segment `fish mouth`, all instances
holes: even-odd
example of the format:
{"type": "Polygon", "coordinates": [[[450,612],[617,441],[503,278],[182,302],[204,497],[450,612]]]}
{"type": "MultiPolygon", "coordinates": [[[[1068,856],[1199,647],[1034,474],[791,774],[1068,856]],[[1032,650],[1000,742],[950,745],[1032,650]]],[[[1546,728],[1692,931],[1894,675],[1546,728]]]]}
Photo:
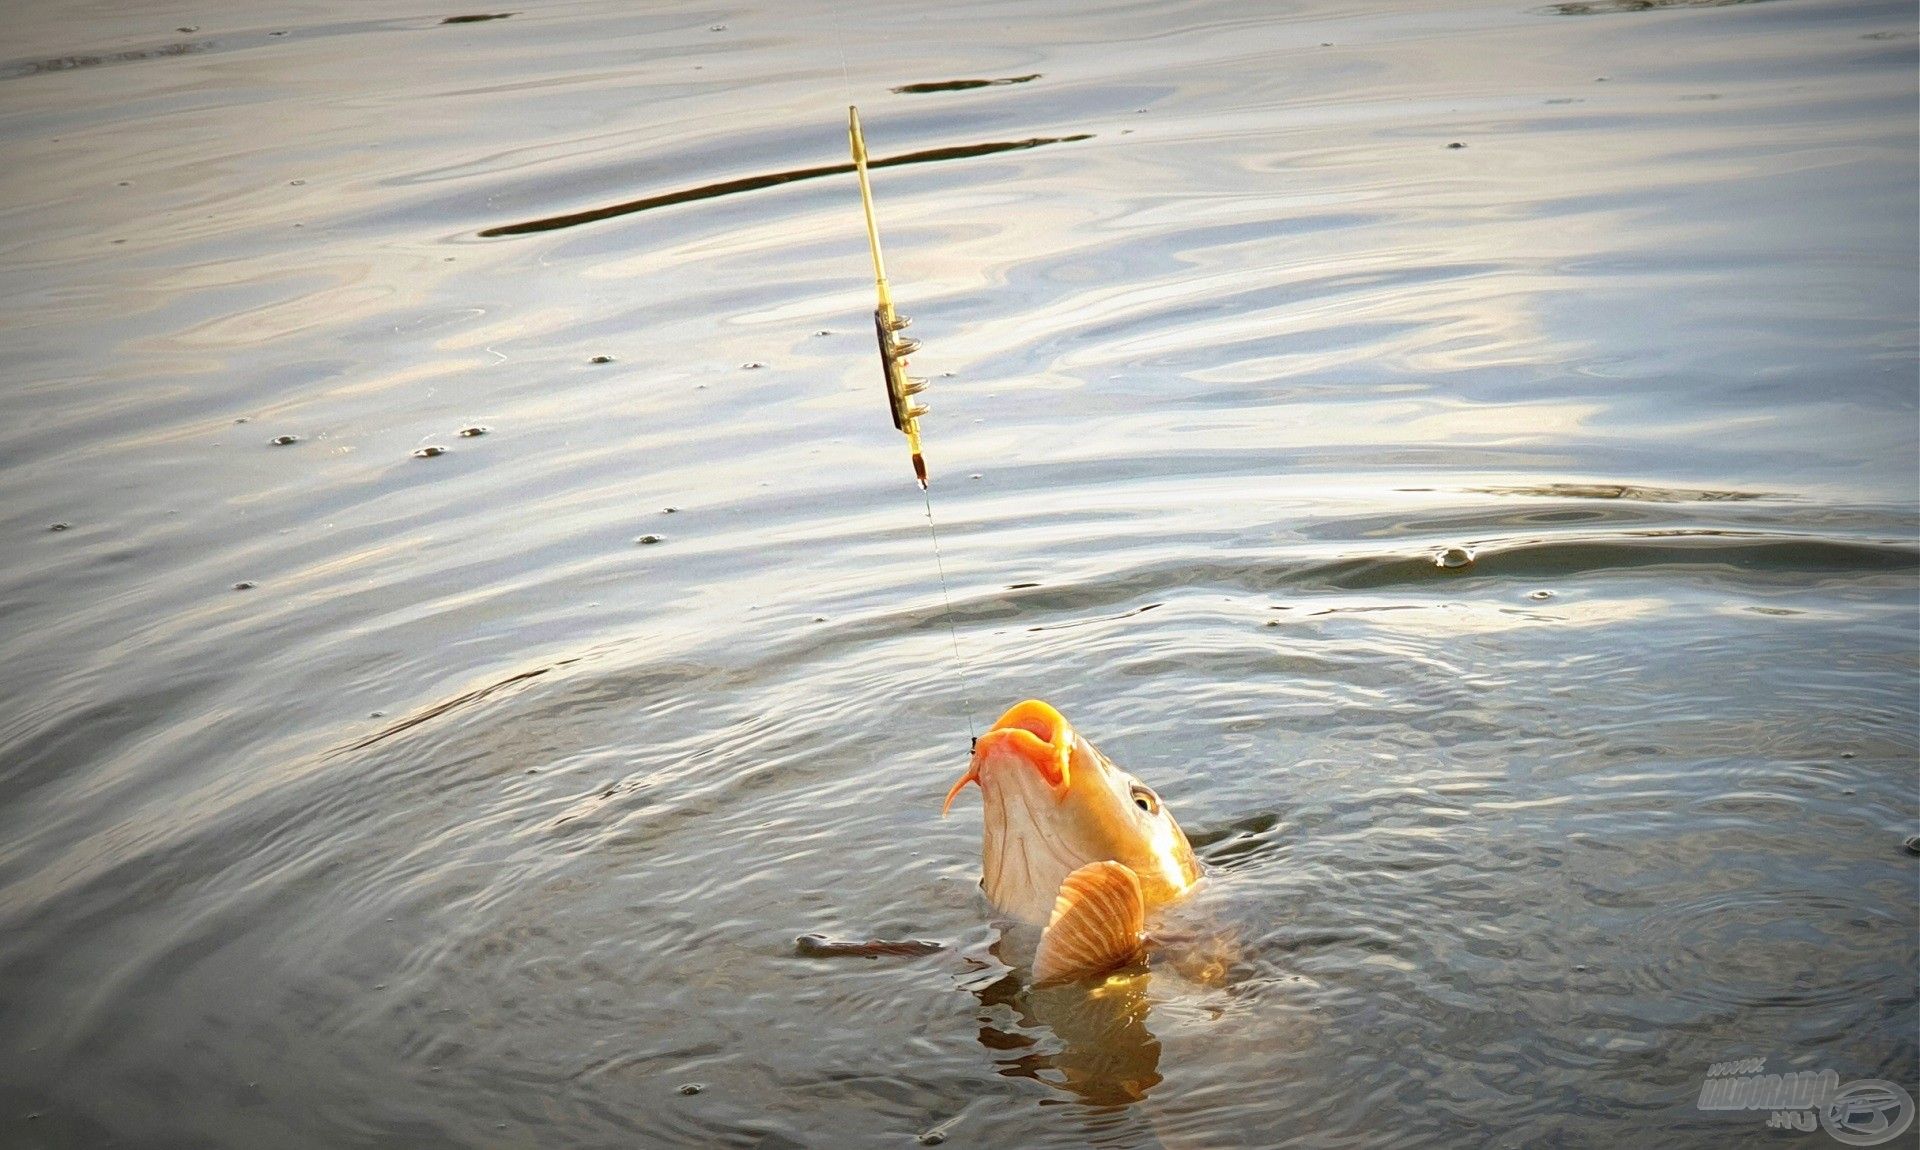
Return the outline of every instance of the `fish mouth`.
{"type": "Polygon", "coordinates": [[[1030,765],[1059,798],[1071,787],[1070,763],[1074,734],[1066,719],[1053,706],[1038,700],[1026,700],[1009,709],[976,741],[968,769],[948,792],[942,808],[943,818],[963,788],[969,783],[981,784],[980,768],[988,759],[1012,756],[1030,765]]]}

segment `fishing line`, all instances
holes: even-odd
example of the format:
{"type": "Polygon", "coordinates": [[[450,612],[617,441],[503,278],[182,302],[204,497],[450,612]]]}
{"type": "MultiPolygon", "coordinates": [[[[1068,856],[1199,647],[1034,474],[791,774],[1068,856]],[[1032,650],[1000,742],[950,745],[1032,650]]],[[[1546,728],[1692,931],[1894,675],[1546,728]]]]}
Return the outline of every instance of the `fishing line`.
{"type": "Polygon", "coordinates": [[[835,40],[843,77],[843,97],[849,106],[853,105],[846,49],[846,37],[841,27],[840,14],[835,5],[831,10],[835,27],[835,40]]]}
{"type": "MultiPolygon", "coordinates": [[[[921,451],[917,419],[926,407],[913,404],[910,398],[925,388],[925,381],[905,376],[906,355],[918,347],[917,341],[895,335],[908,321],[894,312],[882,258],[868,178],[865,147],[853,103],[844,34],[835,37],[849,112],[850,142],[856,166],[873,260],[879,306],[874,314],[894,425],[907,435],[916,476],[923,495],[923,503],[942,599],[943,610],[955,659],[961,699],[969,733],[970,749],[977,743],[977,729],[972,710],[968,668],[959,642],[957,625],[931,500],[928,479],[921,451]]],[[[833,12],[837,26],[839,12],[833,12]]]]}
{"type": "Polygon", "coordinates": [[[977,734],[971,707],[971,693],[966,664],[959,644],[956,624],[944,569],[940,546],[928,491],[923,490],[923,500],[939,578],[945,612],[957,666],[960,691],[969,729],[970,749],[977,743],[977,734]]]}

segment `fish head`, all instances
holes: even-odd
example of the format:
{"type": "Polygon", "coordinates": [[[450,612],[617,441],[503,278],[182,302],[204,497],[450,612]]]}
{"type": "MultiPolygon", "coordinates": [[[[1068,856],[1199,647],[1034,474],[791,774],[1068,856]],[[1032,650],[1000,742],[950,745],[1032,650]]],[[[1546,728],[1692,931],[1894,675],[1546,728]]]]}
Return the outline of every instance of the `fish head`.
{"type": "Polygon", "coordinates": [[[1136,872],[1148,907],[1180,898],[1198,881],[1200,869],[1183,831],[1152,789],[1122,770],[1075,730],[1055,708],[1036,699],[1011,707],[976,743],[968,770],[948,793],[943,815],[968,782],[978,785],[984,802],[982,887],[998,911],[1023,921],[1046,925],[1062,882],[1071,872],[1088,863],[1113,860],[1136,872]]]}

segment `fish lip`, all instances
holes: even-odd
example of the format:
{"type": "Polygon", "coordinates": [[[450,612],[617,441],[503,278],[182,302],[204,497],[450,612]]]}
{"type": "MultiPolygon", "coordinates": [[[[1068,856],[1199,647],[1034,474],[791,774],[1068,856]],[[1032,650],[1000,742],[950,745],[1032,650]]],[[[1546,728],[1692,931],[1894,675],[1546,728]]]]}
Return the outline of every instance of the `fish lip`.
{"type": "Polygon", "coordinates": [[[1072,786],[1070,763],[1075,736],[1071,726],[1058,710],[1040,700],[1029,699],[1010,708],[976,741],[967,770],[948,792],[942,810],[943,818],[967,783],[982,783],[981,765],[997,751],[1009,751],[1031,765],[1058,798],[1063,798],[1072,786]]]}

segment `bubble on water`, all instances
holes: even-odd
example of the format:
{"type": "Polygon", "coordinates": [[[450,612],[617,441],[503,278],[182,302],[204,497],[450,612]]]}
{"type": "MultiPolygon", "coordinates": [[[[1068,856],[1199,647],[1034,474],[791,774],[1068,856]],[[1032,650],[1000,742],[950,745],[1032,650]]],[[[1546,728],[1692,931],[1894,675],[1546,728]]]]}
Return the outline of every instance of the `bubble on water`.
{"type": "Polygon", "coordinates": [[[1436,566],[1445,569],[1460,569],[1471,565],[1475,558],[1474,552],[1465,546],[1448,546],[1433,557],[1436,566]]]}
{"type": "Polygon", "coordinates": [[[1553,591],[1545,589],[1539,589],[1528,593],[1528,598],[1537,601],[1544,601],[1553,598],[1555,593],[1553,591]]]}
{"type": "Polygon", "coordinates": [[[269,441],[270,445],[279,446],[285,446],[295,444],[301,441],[301,436],[290,434],[282,434],[274,437],[269,441]]]}
{"type": "Polygon", "coordinates": [[[411,453],[414,458],[433,458],[447,453],[449,449],[443,446],[435,445],[428,445],[417,449],[411,453]]]}
{"type": "Polygon", "coordinates": [[[487,434],[492,430],[489,426],[475,424],[465,427],[459,430],[457,434],[464,438],[473,438],[487,434]]]}

